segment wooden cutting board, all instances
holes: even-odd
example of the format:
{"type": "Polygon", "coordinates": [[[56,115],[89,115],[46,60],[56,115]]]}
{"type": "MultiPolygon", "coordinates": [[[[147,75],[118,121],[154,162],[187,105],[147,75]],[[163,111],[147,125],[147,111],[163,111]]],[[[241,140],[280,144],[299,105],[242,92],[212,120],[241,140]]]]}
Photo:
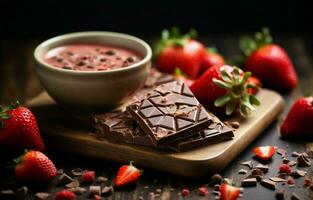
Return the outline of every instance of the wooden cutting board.
{"type": "Polygon", "coordinates": [[[187,176],[196,177],[220,171],[229,163],[234,159],[272,122],[283,109],[284,102],[282,98],[278,93],[263,88],[258,95],[261,104],[256,111],[252,112],[248,118],[244,119],[240,119],[240,128],[235,131],[235,136],[233,140],[227,141],[188,151],[179,153],[135,145],[116,143],[98,139],[92,134],[90,134],[93,130],[86,127],[73,119],[70,114],[61,109],[51,98],[46,92],[42,93],[30,101],[27,104],[34,112],[38,120],[41,131],[50,147],[60,150],[82,155],[103,159],[126,163],[133,160],[138,165],[152,168],[180,175],[187,176]]]}

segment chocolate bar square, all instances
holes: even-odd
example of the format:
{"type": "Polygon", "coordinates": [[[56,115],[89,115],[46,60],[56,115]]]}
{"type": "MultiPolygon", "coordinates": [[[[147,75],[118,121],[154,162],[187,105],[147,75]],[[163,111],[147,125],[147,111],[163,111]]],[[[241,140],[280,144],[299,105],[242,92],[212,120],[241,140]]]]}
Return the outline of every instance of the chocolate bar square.
{"type": "Polygon", "coordinates": [[[128,113],[134,118],[145,133],[149,134],[152,140],[155,145],[166,145],[181,139],[186,138],[194,134],[207,128],[213,121],[211,117],[204,108],[193,95],[189,88],[185,85],[183,81],[176,81],[160,85],[147,94],[143,99],[128,106],[127,109],[128,113]]]}

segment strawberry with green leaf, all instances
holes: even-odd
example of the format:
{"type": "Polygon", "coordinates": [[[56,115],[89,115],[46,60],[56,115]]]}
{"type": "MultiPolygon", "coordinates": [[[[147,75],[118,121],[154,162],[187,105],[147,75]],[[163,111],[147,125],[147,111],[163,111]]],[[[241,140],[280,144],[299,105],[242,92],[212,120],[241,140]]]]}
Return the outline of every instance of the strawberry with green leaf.
{"type": "Polygon", "coordinates": [[[186,76],[178,67],[177,69],[176,67],[174,76],[176,80],[182,80],[189,88],[194,82],[194,80],[189,78],[188,76],[187,78],[187,74],[186,76]]]}
{"type": "Polygon", "coordinates": [[[255,34],[255,38],[249,37],[243,37],[240,42],[240,47],[242,51],[244,57],[245,69],[253,73],[253,75],[260,79],[263,84],[267,87],[283,92],[287,92],[295,88],[298,83],[298,78],[295,70],[291,60],[285,50],[281,46],[272,43],[272,38],[269,29],[263,27],[262,32],[258,32],[255,34]]]}
{"type": "Polygon", "coordinates": [[[16,103],[9,106],[0,108],[0,144],[9,149],[15,152],[22,151],[25,149],[29,149],[41,151],[44,151],[45,147],[38,128],[37,122],[32,112],[27,108],[19,105],[19,102],[16,103]]]}
{"type": "Polygon", "coordinates": [[[255,110],[255,106],[259,105],[260,103],[253,93],[249,93],[248,89],[254,87],[254,84],[249,84],[248,80],[251,75],[251,72],[244,72],[238,68],[226,65],[220,66],[217,65],[210,68],[198,79],[194,83],[190,88],[193,93],[198,100],[212,112],[221,112],[221,109],[216,109],[221,107],[226,113],[226,115],[231,115],[238,109],[241,115],[246,116],[250,111],[255,110]]]}
{"type": "Polygon", "coordinates": [[[201,67],[200,74],[198,75],[202,75],[206,70],[215,65],[225,65],[225,61],[222,55],[218,53],[217,49],[214,47],[209,47],[206,52],[205,57],[204,55],[201,65],[201,67]]]}
{"type": "Polygon", "coordinates": [[[161,40],[158,42],[154,51],[155,55],[156,63],[156,67],[161,71],[167,73],[173,74],[178,67],[181,70],[191,78],[193,79],[197,78],[200,72],[201,68],[201,64],[204,56],[206,52],[204,45],[194,39],[196,36],[196,31],[192,30],[187,34],[181,35],[179,29],[174,27],[171,31],[167,30],[163,30],[161,40]]]}

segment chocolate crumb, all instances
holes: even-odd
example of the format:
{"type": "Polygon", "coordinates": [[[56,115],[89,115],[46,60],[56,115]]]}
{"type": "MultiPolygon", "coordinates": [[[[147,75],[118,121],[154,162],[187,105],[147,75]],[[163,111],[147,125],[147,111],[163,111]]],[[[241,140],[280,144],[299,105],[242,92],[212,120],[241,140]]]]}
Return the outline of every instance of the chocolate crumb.
{"type": "Polygon", "coordinates": [[[97,177],[97,178],[96,182],[100,183],[108,181],[108,178],[101,176],[97,177]]]}
{"type": "Polygon", "coordinates": [[[78,195],[81,195],[87,191],[85,188],[81,187],[77,187],[75,188],[69,188],[68,190],[73,192],[78,195]]]}
{"type": "Polygon", "coordinates": [[[91,186],[89,187],[89,191],[90,195],[89,193],[90,196],[97,195],[101,196],[101,187],[99,186],[91,186]]]}
{"type": "Polygon", "coordinates": [[[257,184],[257,179],[255,178],[248,178],[241,181],[241,186],[243,187],[247,187],[256,186],[257,184]]]}
{"type": "Polygon", "coordinates": [[[291,200],[300,200],[300,197],[294,192],[293,191],[291,198],[291,200]]]}
{"type": "Polygon", "coordinates": [[[262,180],[261,180],[260,184],[265,187],[269,189],[274,190],[276,189],[276,183],[268,179],[264,179],[262,180]]]}
{"type": "Polygon", "coordinates": [[[86,171],[81,169],[81,168],[78,168],[74,169],[71,171],[74,176],[82,176],[82,174],[86,171]]]}
{"type": "Polygon", "coordinates": [[[36,200],[45,200],[51,195],[49,193],[41,192],[37,193],[36,193],[34,197],[36,200]]]}
{"type": "Polygon", "coordinates": [[[65,185],[67,188],[75,188],[80,186],[79,181],[75,179],[72,181],[72,182],[65,185]]]}
{"type": "Polygon", "coordinates": [[[287,182],[287,180],[279,177],[270,177],[269,179],[274,182],[287,182]]]}
{"type": "Polygon", "coordinates": [[[283,189],[279,189],[277,190],[275,195],[276,199],[283,200],[285,197],[285,190],[283,189]]]}
{"type": "Polygon", "coordinates": [[[276,151],[277,153],[283,157],[286,155],[286,150],[282,149],[283,148],[278,148],[276,151]]]}
{"type": "Polygon", "coordinates": [[[253,168],[253,162],[251,161],[244,161],[246,162],[243,162],[240,164],[248,167],[251,169],[253,168]]]}
{"type": "Polygon", "coordinates": [[[238,174],[247,174],[247,170],[243,169],[240,169],[238,172],[238,174]]]}
{"type": "Polygon", "coordinates": [[[112,194],[114,190],[112,186],[104,186],[106,187],[102,188],[101,192],[103,195],[107,195],[112,194]]]}

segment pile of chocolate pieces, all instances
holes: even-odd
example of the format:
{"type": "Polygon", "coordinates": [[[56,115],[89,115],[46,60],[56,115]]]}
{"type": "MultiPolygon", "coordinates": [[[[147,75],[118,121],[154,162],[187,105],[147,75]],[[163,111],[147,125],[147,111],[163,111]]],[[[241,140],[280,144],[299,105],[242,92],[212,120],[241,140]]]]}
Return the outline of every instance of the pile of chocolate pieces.
{"type": "Polygon", "coordinates": [[[175,80],[173,76],[161,73],[152,69],[143,87],[121,104],[119,108],[111,112],[93,116],[94,126],[100,132],[102,137],[115,142],[124,142],[132,144],[169,149],[180,152],[219,142],[226,140],[232,139],[234,135],[233,130],[227,126],[211,113],[207,111],[198,101],[183,81],[175,80]]]}

